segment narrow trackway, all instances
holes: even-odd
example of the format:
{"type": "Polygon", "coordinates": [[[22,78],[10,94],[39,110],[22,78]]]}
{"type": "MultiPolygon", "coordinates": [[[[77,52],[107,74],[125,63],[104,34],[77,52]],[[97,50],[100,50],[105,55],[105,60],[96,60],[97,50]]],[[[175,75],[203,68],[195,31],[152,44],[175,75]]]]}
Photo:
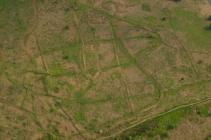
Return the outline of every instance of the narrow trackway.
{"type": "Polygon", "coordinates": [[[32,0],[32,4],[34,17],[32,18],[34,18],[33,21],[33,25],[28,29],[24,38],[24,47],[27,47],[30,37],[32,36],[38,24],[38,18],[37,5],[37,1],[36,0],[32,0]]]}

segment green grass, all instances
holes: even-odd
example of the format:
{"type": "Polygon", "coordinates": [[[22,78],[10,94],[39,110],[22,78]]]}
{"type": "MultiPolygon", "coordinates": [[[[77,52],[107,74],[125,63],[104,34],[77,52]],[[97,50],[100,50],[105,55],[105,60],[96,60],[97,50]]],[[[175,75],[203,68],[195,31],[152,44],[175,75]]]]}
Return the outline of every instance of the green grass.
{"type": "Polygon", "coordinates": [[[207,136],[204,140],[211,140],[211,136],[207,136]]]}
{"type": "MultiPolygon", "coordinates": [[[[117,140],[139,140],[146,139],[146,138],[150,140],[155,138],[159,136],[162,139],[164,139],[168,137],[170,131],[178,127],[180,124],[184,119],[185,118],[189,116],[195,116],[199,115],[201,117],[209,117],[210,115],[209,113],[210,103],[206,104],[198,105],[195,107],[188,107],[169,113],[164,116],[158,117],[152,120],[148,121],[144,123],[139,126],[137,126],[128,132],[117,138],[117,140]],[[192,111],[196,109],[196,112],[192,111]]],[[[209,136],[204,140],[209,140],[210,138],[210,136],[209,136]]]]}
{"type": "Polygon", "coordinates": [[[81,44],[77,43],[71,42],[73,43],[67,43],[63,44],[62,48],[63,58],[68,61],[77,63],[78,65],[80,62],[80,45],[81,44]]]}
{"type": "Polygon", "coordinates": [[[43,140],[60,140],[60,138],[52,133],[47,133],[40,139],[43,140]]]}
{"type": "Polygon", "coordinates": [[[162,139],[163,139],[167,137],[170,130],[174,129],[178,126],[185,116],[186,116],[191,113],[191,112],[190,108],[185,108],[165,115],[165,116],[157,118],[153,120],[146,122],[140,126],[139,126],[133,130],[131,130],[131,134],[133,135],[128,135],[125,137],[119,139],[124,140],[140,140],[145,137],[145,138],[152,139],[158,136],[162,139]]]}
{"type": "Polygon", "coordinates": [[[171,11],[172,15],[171,15],[172,17],[168,22],[171,28],[177,31],[181,31],[185,33],[185,36],[187,40],[187,44],[186,45],[191,48],[193,47],[197,49],[202,49],[200,48],[206,49],[210,49],[211,39],[211,31],[208,31],[204,29],[204,28],[208,26],[208,24],[206,20],[202,17],[200,17],[197,13],[181,8],[176,8],[171,11]]]}
{"type": "Polygon", "coordinates": [[[189,110],[185,109],[186,110],[177,111],[169,114],[161,118],[156,119],[150,124],[153,126],[157,126],[154,128],[149,128],[149,131],[146,132],[148,136],[153,136],[160,135],[162,137],[168,136],[168,130],[170,130],[176,128],[177,126],[181,121],[189,112],[189,110]]]}
{"type": "Polygon", "coordinates": [[[25,34],[31,23],[31,20],[34,16],[31,0],[0,0],[0,26],[2,34],[0,36],[0,40],[1,42],[6,41],[10,42],[6,44],[2,43],[5,48],[15,48],[19,42],[18,41],[22,39],[25,34]]]}
{"type": "Polygon", "coordinates": [[[20,4],[21,0],[0,0],[0,9],[4,9],[3,10],[15,7],[15,4],[16,6],[20,4]]]}
{"type": "Polygon", "coordinates": [[[201,106],[197,108],[197,114],[198,114],[202,117],[208,117],[209,115],[209,107],[207,106],[201,106]]]}
{"type": "Polygon", "coordinates": [[[80,65],[81,62],[80,57],[80,46],[81,44],[77,42],[73,41],[72,42],[66,41],[62,38],[61,37],[56,35],[56,37],[54,38],[49,42],[41,44],[42,50],[42,55],[48,55],[50,54],[58,51],[62,53],[62,57],[63,61],[65,61],[70,62],[75,64],[80,65]]]}
{"type": "Polygon", "coordinates": [[[111,75],[112,80],[120,79],[122,76],[120,72],[113,72],[111,75]]]}
{"type": "Polygon", "coordinates": [[[148,12],[152,11],[151,10],[151,8],[149,4],[145,3],[143,3],[142,6],[142,10],[148,12]]]}
{"type": "MultiPolygon", "coordinates": [[[[189,102],[193,97],[198,98],[203,97],[202,91],[202,85],[206,86],[203,90],[208,92],[208,86],[208,81],[196,82],[191,79],[193,71],[191,67],[186,64],[176,68],[169,69],[169,66],[177,66],[177,54],[167,47],[163,47],[161,39],[157,33],[162,29],[172,29],[179,32],[184,33],[185,46],[199,49],[203,48],[206,49],[210,48],[210,31],[205,29],[210,23],[195,13],[181,8],[169,8],[171,16],[165,14],[165,19],[161,22],[159,17],[159,7],[145,3],[141,0],[128,0],[134,8],[134,11],[125,11],[111,15],[109,10],[107,11],[103,4],[107,2],[119,10],[117,3],[113,3],[114,0],[107,0],[101,3],[95,5],[77,0],[69,0],[69,5],[62,5],[65,3],[58,1],[57,3],[43,0],[38,0],[39,16],[41,17],[35,20],[39,22],[35,30],[41,49],[41,54],[45,60],[48,70],[43,72],[37,72],[35,65],[41,65],[39,61],[36,61],[40,54],[36,53],[36,49],[35,44],[26,48],[19,47],[25,39],[25,33],[30,30],[35,21],[31,0],[0,0],[0,28],[4,34],[0,35],[1,40],[0,49],[3,48],[0,57],[4,60],[0,64],[0,74],[3,78],[1,84],[0,82],[2,97],[15,104],[19,105],[19,101],[27,95],[33,95],[33,100],[26,98],[26,103],[32,103],[35,107],[31,110],[38,116],[33,120],[38,120],[34,125],[26,124],[27,128],[34,129],[35,124],[41,131],[39,121],[50,123],[44,132],[43,140],[48,140],[67,139],[68,135],[73,135],[67,131],[63,133],[64,130],[60,128],[59,122],[66,118],[56,104],[60,103],[60,107],[64,108],[79,128],[84,128],[88,132],[92,131],[96,135],[101,130],[108,129],[127,119],[153,104],[160,96],[163,99],[154,111],[159,112],[183,102],[184,98],[177,101],[174,97],[179,97],[182,93],[191,90],[191,95],[187,97],[189,102]],[[111,63],[106,61],[107,54],[110,48],[100,51],[105,59],[100,59],[100,67],[102,64],[102,71],[98,71],[96,52],[89,48],[93,35],[92,30],[87,24],[94,28],[102,25],[105,30],[109,30],[113,38],[111,44],[110,39],[106,39],[102,42],[98,39],[93,41],[99,49],[104,49],[102,43],[109,42],[112,49],[112,42],[115,47],[120,62],[118,65],[114,59],[111,63]],[[127,95],[127,90],[121,78],[127,77],[129,73],[113,72],[119,68],[127,68],[137,67],[139,72],[134,71],[133,76],[137,74],[141,77],[130,80],[126,78],[130,94],[127,95]],[[87,69],[83,71],[82,66],[81,54],[82,38],[85,47],[84,54],[86,58],[87,69]],[[77,16],[80,30],[73,30],[72,17],[67,17],[74,12],[77,16]],[[136,39],[135,46],[140,48],[135,55],[130,53],[129,48],[135,47],[130,45],[129,39],[136,39]],[[183,85],[179,85],[176,81],[180,79],[180,73],[185,79],[183,85]],[[134,114],[129,112],[129,101],[133,102],[134,110],[134,114]],[[31,64],[27,59],[32,56],[35,63],[31,64]],[[70,41],[68,32],[73,32],[71,38],[75,40],[70,41]],[[24,73],[28,68],[35,71],[28,73],[24,73]],[[61,17],[55,20],[50,19],[56,15],[61,17]],[[38,97],[44,102],[36,105],[39,98],[35,98],[38,97]],[[151,71],[153,66],[159,70],[155,72],[151,71]],[[65,19],[64,24],[59,27],[57,26],[65,19]],[[15,46],[13,48],[6,50],[7,46],[15,46]],[[107,28],[103,23],[112,24],[107,28]],[[138,32],[142,32],[140,36],[136,37],[138,32]],[[99,72],[98,77],[94,77],[97,72],[99,72]],[[50,117],[54,117],[57,116],[49,122],[50,117]],[[18,42],[9,44],[15,40],[18,42]],[[57,8],[52,7],[58,4],[57,8]],[[175,103],[170,101],[175,99],[175,103]],[[60,133],[65,135],[63,138],[60,133]],[[37,114],[46,114],[40,116],[37,114]],[[41,111],[38,107],[42,107],[41,111]]],[[[169,131],[177,127],[186,116],[192,113],[189,109],[182,109],[151,120],[136,128],[131,130],[131,134],[125,136],[122,140],[138,140],[146,138],[150,140],[160,136],[162,140],[169,136],[169,131]]],[[[209,107],[197,107],[198,116],[205,117],[209,116],[209,107]]],[[[25,135],[23,131],[15,138],[20,139],[24,139],[25,135]]],[[[33,44],[33,37],[36,37],[34,32],[30,37],[28,44],[33,44]]],[[[11,123],[20,122],[19,118],[14,115],[11,123]]],[[[207,71],[211,74],[211,66],[207,65],[207,71]]],[[[3,110],[0,113],[5,114],[13,111],[9,110],[7,112],[3,110]]],[[[4,122],[6,126],[10,126],[10,122],[4,122]]],[[[31,111],[30,105],[24,107],[31,111]]],[[[99,36],[97,31],[94,37],[99,36]]],[[[109,132],[104,135],[111,134],[109,132]]]]}
{"type": "Polygon", "coordinates": [[[79,112],[75,112],[74,117],[75,120],[80,123],[83,123],[87,121],[86,118],[86,117],[83,111],[77,111],[79,112]]]}
{"type": "Polygon", "coordinates": [[[49,68],[49,72],[50,74],[60,76],[58,75],[63,75],[69,71],[66,71],[62,66],[58,64],[53,64],[55,65],[51,65],[49,68]]]}
{"type": "Polygon", "coordinates": [[[211,65],[208,65],[207,68],[207,70],[210,74],[211,72],[211,65]]]}

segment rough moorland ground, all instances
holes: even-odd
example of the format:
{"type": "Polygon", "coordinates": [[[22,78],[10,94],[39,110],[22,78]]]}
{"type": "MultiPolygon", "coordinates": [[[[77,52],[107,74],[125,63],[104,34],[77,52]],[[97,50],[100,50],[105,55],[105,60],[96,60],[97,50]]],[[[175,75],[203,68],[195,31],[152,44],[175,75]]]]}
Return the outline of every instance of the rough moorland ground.
{"type": "MultiPolygon", "coordinates": [[[[43,0],[0,0],[0,140],[72,140],[103,139],[114,139],[131,128],[157,116],[161,113],[174,110],[204,102],[209,100],[211,96],[211,23],[209,19],[211,6],[204,0],[183,0],[179,1],[169,0],[43,0]]],[[[166,133],[162,133],[164,129],[159,129],[155,134],[155,140],[166,135],[166,133]]],[[[169,137],[176,140],[177,129],[183,129],[187,126],[178,126],[169,137]]],[[[175,113],[174,116],[177,123],[186,113],[175,113]]],[[[138,137],[133,137],[130,139],[148,139],[146,135],[138,137]]],[[[205,133],[200,137],[205,137],[205,133]]]]}

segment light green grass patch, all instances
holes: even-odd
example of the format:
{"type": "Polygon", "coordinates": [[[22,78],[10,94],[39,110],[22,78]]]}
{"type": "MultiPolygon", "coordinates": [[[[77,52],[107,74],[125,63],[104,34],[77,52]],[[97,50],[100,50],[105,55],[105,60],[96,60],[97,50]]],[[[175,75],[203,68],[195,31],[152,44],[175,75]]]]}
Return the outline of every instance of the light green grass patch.
{"type": "Polygon", "coordinates": [[[208,31],[204,29],[207,25],[208,24],[206,20],[195,12],[189,11],[185,9],[181,8],[176,8],[171,11],[172,15],[171,15],[172,17],[168,22],[171,28],[177,31],[180,31],[185,33],[185,36],[187,40],[187,46],[192,48],[193,47],[199,49],[201,48],[206,49],[211,49],[211,45],[210,47],[211,41],[211,31],[208,31]]]}

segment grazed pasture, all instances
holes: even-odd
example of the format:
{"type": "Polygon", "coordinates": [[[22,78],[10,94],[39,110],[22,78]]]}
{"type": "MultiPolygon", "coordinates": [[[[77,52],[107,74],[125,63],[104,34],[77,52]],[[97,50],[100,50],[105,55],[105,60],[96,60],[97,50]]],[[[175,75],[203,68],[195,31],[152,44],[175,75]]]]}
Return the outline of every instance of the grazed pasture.
{"type": "MultiPolygon", "coordinates": [[[[210,12],[211,6],[206,0],[183,0],[179,1],[169,0],[42,0],[0,0],[0,140],[89,140],[112,139],[129,139],[134,140],[167,138],[172,139],[180,139],[179,134],[182,129],[187,128],[186,124],[190,122],[188,116],[202,117],[205,113],[207,123],[210,122],[208,115],[209,105],[203,105],[211,99],[211,31],[210,12]],[[158,128],[151,130],[155,123],[158,128]],[[136,130],[142,130],[146,126],[144,133],[136,130]],[[166,130],[171,127],[171,134],[166,130]],[[174,126],[169,126],[168,119],[170,123],[174,126]],[[184,122],[185,125],[177,125],[184,122]],[[194,113],[195,109],[199,113],[194,113]],[[136,134],[132,133],[133,129],[136,134]]],[[[200,139],[209,137],[208,133],[200,132],[200,139]]]]}

